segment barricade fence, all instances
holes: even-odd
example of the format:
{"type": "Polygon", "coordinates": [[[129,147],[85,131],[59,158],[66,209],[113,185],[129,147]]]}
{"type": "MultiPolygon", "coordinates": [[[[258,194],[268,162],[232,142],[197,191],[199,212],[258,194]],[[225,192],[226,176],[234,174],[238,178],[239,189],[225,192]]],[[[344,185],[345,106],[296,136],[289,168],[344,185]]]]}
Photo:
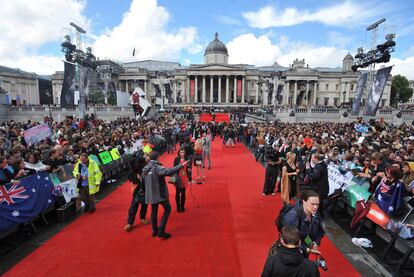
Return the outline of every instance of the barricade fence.
{"type": "MultiPolygon", "coordinates": [[[[77,179],[73,177],[74,164],[64,164],[59,172],[55,173],[39,172],[21,179],[19,184],[10,184],[0,185],[0,238],[16,230],[19,225],[23,225],[30,224],[36,233],[36,228],[33,222],[41,217],[46,224],[47,222],[44,215],[57,209],[56,200],[63,195],[66,203],[71,202],[73,198],[78,198],[77,179]]],[[[95,161],[98,165],[102,173],[102,183],[120,172],[126,170],[129,166],[130,155],[120,155],[118,149],[115,148],[110,151],[106,151],[99,153],[99,157],[95,155],[89,155],[89,158],[95,161]]]]}

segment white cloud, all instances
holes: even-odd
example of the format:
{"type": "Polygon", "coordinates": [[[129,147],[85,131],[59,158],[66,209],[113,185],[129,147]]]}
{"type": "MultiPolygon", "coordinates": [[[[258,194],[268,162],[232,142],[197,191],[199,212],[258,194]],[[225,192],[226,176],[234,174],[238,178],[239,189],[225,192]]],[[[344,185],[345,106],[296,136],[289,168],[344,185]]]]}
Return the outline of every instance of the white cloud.
{"type": "Polygon", "coordinates": [[[409,56],[404,59],[392,58],[391,57],[391,61],[386,65],[394,65],[394,66],[391,72],[392,75],[396,75],[399,74],[405,76],[410,80],[414,80],[414,56],[409,56]]]}
{"type": "Polygon", "coordinates": [[[352,40],[352,38],[343,34],[339,32],[333,31],[327,33],[327,38],[330,45],[336,46],[342,48],[346,47],[352,40]]]}
{"type": "Polygon", "coordinates": [[[198,50],[196,45],[194,45],[197,37],[197,32],[196,28],[192,27],[181,28],[172,32],[167,32],[167,25],[170,19],[170,14],[164,7],[158,6],[156,0],[134,0],[131,4],[130,8],[123,16],[122,22],[117,26],[103,34],[99,36],[94,44],[94,50],[96,55],[102,58],[109,57],[121,60],[125,60],[132,59],[132,51],[135,46],[135,55],[134,59],[159,59],[178,60],[180,55],[181,50],[186,49],[193,52],[198,50]]]}
{"type": "Polygon", "coordinates": [[[228,49],[229,55],[229,63],[243,63],[257,65],[268,65],[274,60],[281,54],[279,47],[277,45],[273,45],[269,38],[265,35],[258,37],[252,34],[244,34],[235,38],[226,45],[228,49]]]}
{"type": "Polygon", "coordinates": [[[299,10],[294,7],[290,7],[283,9],[279,9],[275,6],[269,5],[263,7],[256,11],[251,11],[242,13],[242,16],[246,19],[249,26],[257,28],[266,28],[273,27],[290,26],[307,22],[319,22],[328,25],[350,27],[356,24],[367,23],[370,19],[384,12],[385,4],[379,5],[372,5],[371,3],[363,2],[346,1],[342,3],[324,7],[318,10],[312,12],[307,10],[299,10]]]}
{"type": "Polygon", "coordinates": [[[63,27],[69,27],[69,22],[75,22],[88,30],[90,25],[89,21],[83,14],[87,2],[80,0],[42,0],[34,1],[16,0],[12,1],[4,0],[0,0],[1,13],[2,19],[0,22],[0,61],[2,65],[18,68],[31,72],[35,72],[41,74],[50,74],[57,70],[61,70],[63,65],[58,56],[38,55],[39,47],[46,43],[55,42],[58,50],[64,32],[63,27]]]}
{"type": "Polygon", "coordinates": [[[257,37],[251,33],[238,36],[228,43],[227,46],[229,53],[229,63],[246,63],[261,66],[266,65],[270,65],[276,62],[284,66],[289,66],[296,58],[300,59],[304,58],[306,63],[313,67],[335,67],[342,66],[343,57],[347,54],[347,50],[339,48],[325,46],[319,47],[303,42],[290,42],[287,36],[280,36],[278,43],[273,43],[268,36],[264,35],[257,37]]]}

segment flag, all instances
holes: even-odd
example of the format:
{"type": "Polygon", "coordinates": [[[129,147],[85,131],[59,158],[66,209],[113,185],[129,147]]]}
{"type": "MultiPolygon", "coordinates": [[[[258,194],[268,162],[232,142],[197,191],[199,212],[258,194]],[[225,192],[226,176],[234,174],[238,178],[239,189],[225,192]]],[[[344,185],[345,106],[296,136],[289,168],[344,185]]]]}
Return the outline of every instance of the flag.
{"type": "Polygon", "coordinates": [[[54,186],[48,173],[41,172],[20,180],[20,184],[8,184],[0,186],[0,232],[6,231],[19,224],[28,222],[35,217],[50,207],[53,206],[56,198],[56,193],[54,186]]]}
{"type": "Polygon", "coordinates": [[[132,53],[132,56],[135,56],[135,46],[132,53]]]}
{"type": "Polygon", "coordinates": [[[403,184],[399,181],[395,184],[388,185],[383,181],[381,181],[375,192],[375,198],[378,205],[383,211],[389,215],[395,215],[401,206],[403,202],[403,184]]]}

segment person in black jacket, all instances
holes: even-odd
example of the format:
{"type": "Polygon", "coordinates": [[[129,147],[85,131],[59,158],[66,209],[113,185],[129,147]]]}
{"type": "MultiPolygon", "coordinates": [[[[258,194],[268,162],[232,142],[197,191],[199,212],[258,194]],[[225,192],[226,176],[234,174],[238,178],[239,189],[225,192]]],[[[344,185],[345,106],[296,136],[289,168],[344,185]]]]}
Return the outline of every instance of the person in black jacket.
{"type": "Polygon", "coordinates": [[[318,269],[315,263],[305,258],[301,252],[299,246],[301,243],[299,232],[297,228],[290,226],[286,226],[281,229],[281,237],[280,241],[281,245],[277,248],[277,253],[268,257],[261,276],[266,277],[316,277],[320,276],[318,269]]]}
{"type": "Polygon", "coordinates": [[[311,189],[319,194],[320,199],[319,212],[322,218],[324,218],[324,201],[327,199],[329,191],[329,187],[328,172],[327,165],[324,161],[324,155],[318,154],[316,153],[311,156],[311,163],[306,163],[306,173],[310,180],[310,185],[311,189]]]}
{"type": "MultiPolygon", "coordinates": [[[[176,181],[174,185],[176,189],[176,193],[175,197],[177,209],[177,213],[181,213],[185,212],[186,189],[189,184],[190,184],[191,180],[191,173],[190,166],[191,166],[188,162],[176,175],[176,181]]],[[[187,159],[186,152],[184,148],[181,148],[178,153],[177,157],[175,158],[173,166],[178,166],[176,165],[183,164],[187,159]]]]}
{"type": "Polygon", "coordinates": [[[129,209],[128,214],[127,224],[123,229],[128,232],[132,230],[136,215],[138,210],[140,204],[141,205],[140,216],[140,222],[146,225],[150,222],[146,218],[148,204],[145,203],[145,186],[143,180],[144,180],[141,176],[143,167],[145,166],[145,160],[141,153],[137,157],[133,157],[130,162],[130,172],[128,177],[129,179],[135,187],[133,191],[132,201],[129,209]]]}

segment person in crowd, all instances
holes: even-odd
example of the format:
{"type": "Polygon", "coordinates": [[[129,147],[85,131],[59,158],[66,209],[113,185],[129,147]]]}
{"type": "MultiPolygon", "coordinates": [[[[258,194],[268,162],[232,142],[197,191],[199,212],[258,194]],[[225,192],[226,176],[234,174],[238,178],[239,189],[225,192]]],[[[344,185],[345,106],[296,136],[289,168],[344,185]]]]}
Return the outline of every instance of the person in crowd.
{"type": "Polygon", "coordinates": [[[283,226],[291,226],[297,228],[300,234],[301,246],[302,253],[307,257],[309,254],[309,249],[317,251],[325,232],[322,223],[320,215],[318,211],[320,203],[320,196],[314,191],[310,190],[306,190],[301,193],[300,201],[297,201],[296,205],[286,213],[282,219],[283,226]]]}
{"type": "Polygon", "coordinates": [[[73,171],[73,175],[78,181],[77,185],[81,201],[85,203],[84,212],[94,213],[96,209],[95,204],[95,195],[99,190],[100,184],[102,180],[102,173],[99,168],[97,164],[94,160],[90,159],[86,153],[82,153],[80,156],[79,161],[77,162],[73,171]]]}
{"type": "Polygon", "coordinates": [[[193,159],[194,161],[194,165],[196,168],[196,180],[197,184],[202,184],[205,178],[204,174],[204,170],[202,166],[202,159],[203,149],[202,140],[203,139],[199,138],[195,141],[194,148],[194,155],[193,159]]]}
{"type": "Polygon", "coordinates": [[[298,175],[299,169],[298,169],[295,161],[296,159],[296,154],[292,152],[288,152],[286,156],[286,160],[282,167],[282,182],[281,180],[282,186],[281,195],[283,203],[287,204],[291,202],[289,201],[294,198],[299,192],[299,188],[298,175]]]}
{"type": "Polygon", "coordinates": [[[376,188],[374,197],[377,203],[381,209],[390,215],[394,215],[398,213],[398,211],[402,204],[403,199],[403,186],[404,186],[400,180],[402,176],[402,172],[399,165],[389,165],[385,170],[385,172],[378,172],[376,176],[380,179],[380,182],[377,188],[376,188]]]}
{"type": "Polygon", "coordinates": [[[149,222],[146,218],[148,204],[145,203],[145,189],[144,180],[142,177],[142,170],[145,165],[145,158],[143,155],[139,155],[136,157],[132,157],[130,161],[130,170],[128,178],[132,184],[133,190],[132,199],[128,213],[127,225],[123,229],[128,232],[132,230],[135,220],[136,214],[138,210],[139,206],[141,206],[140,212],[140,216],[139,221],[144,224],[149,224],[149,222]]]}
{"type": "Polygon", "coordinates": [[[42,163],[38,158],[38,156],[33,153],[29,153],[31,154],[28,154],[26,159],[25,166],[26,169],[30,170],[31,173],[29,174],[33,174],[33,170],[35,174],[35,172],[49,171],[51,167],[42,163]]]}
{"type": "Polygon", "coordinates": [[[191,180],[191,175],[187,160],[186,159],[186,153],[184,148],[181,148],[178,153],[177,157],[174,159],[174,163],[173,165],[174,167],[181,164],[183,165],[183,168],[179,170],[177,174],[176,175],[176,181],[174,185],[176,190],[176,194],[175,196],[177,211],[178,213],[182,213],[185,212],[186,190],[187,186],[190,184],[191,180]]]}
{"type": "Polygon", "coordinates": [[[306,164],[306,173],[310,180],[310,185],[311,189],[318,193],[320,200],[319,208],[319,212],[322,218],[324,218],[324,204],[323,202],[327,199],[329,191],[329,187],[328,174],[327,165],[324,161],[324,156],[316,153],[311,156],[311,162],[306,164]]]}
{"type": "Polygon", "coordinates": [[[286,226],[281,229],[280,238],[280,246],[277,250],[279,251],[273,255],[269,255],[267,259],[261,275],[263,277],[289,277],[293,276],[314,277],[320,276],[319,271],[316,264],[304,257],[301,251],[301,236],[299,230],[293,226],[286,226]]]}
{"type": "Polygon", "coordinates": [[[13,165],[14,177],[15,180],[21,179],[31,174],[34,174],[35,172],[36,171],[31,171],[25,168],[25,162],[21,159],[17,159],[19,160],[15,160],[13,165]]]}
{"type": "Polygon", "coordinates": [[[227,135],[227,141],[226,146],[227,148],[230,144],[234,149],[236,141],[236,139],[235,141],[236,137],[236,133],[234,129],[233,130],[233,126],[230,125],[228,128],[227,135]]]}
{"type": "Polygon", "coordinates": [[[164,168],[159,161],[160,154],[156,151],[153,151],[150,156],[151,160],[147,163],[142,172],[144,177],[145,189],[145,203],[151,204],[151,212],[152,234],[153,237],[157,236],[162,239],[169,239],[171,235],[165,231],[168,219],[171,212],[171,207],[168,195],[168,188],[165,180],[165,176],[169,176],[175,174],[182,168],[187,165],[187,161],[172,168],[164,168]],[[157,215],[159,205],[163,206],[164,210],[161,220],[160,225],[158,225],[157,215]]]}
{"type": "Polygon", "coordinates": [[[405,161],[404,163],[403,161],[402,168],[403,174],[402,181],[404,185],[406,190],[405,193],[406,195],[413,196],[413,190],[410,186],[414,179],[414,161],[405,161]]]}
{"type": "Polygon", "coordinates": [[[264,162],[265,150],[265,140],[263,134],[259,135],[258,134],[257,141],[258,146],[255,157],[257,162],[261,157],[261,161],[262,163],[264,162]]]}
{"type": "Polygon", "coordinates": [[[277,144],[274,144],[273,148],[269,149],[269,150],[266,156],[267,160],[267,165],[265,173],[265,179],[264,184],[263,191],[262,195],[275,195],[275,187],[279,172],[279,168],[281,164],[282,160],[279,152],[279,148],[277,144]]]}
{"type": "Polygon", "coordinates": [[[18,184],[21,182],[16,179],[15,178],[15,174],[12,166],[9,165],[8,162],[7,158],[3,156],[0,156],[0,185],[4,185],[8,183],[17,184],[18,184]]]}
{"type": "Polygon", "coordinates": [[[211,134],[208,130],[207,132],[204,132],[202,136],[202,145],[203,149],[202,156],[203,163],[202,161],[203,167],[204,169],[205,167],[205,161],[207,158],[208,164],[208,169],[211,169],[211,160],[210,156],[211,150],[211,143],[212,141],[211,134]]]}

